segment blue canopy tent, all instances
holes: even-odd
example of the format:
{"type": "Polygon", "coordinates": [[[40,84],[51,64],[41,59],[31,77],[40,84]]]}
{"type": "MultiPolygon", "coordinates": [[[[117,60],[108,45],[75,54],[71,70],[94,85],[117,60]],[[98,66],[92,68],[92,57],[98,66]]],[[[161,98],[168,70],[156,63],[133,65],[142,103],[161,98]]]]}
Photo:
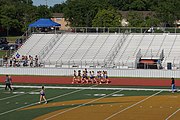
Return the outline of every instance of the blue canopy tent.
{"type": "Polygon", "coordinates": [[[41,32],[46,32],[46,33],[50,31],[46,31],[46,29],[55,28],[55,34],[56,32],[56,28],[60,27],[62,25],[60,24],[55,22],[50,19],[46,19],[42,18],[29,25],[30,32],[32,30],[33,30],[34,33],[34,30],[37,30],[41,32]],[[31,29],[32,27],[33,29],[31,29]]]}
{"type": "Polygon", "coordinates": [[[60,26],[62,25],[55,22],[50,19],[40,19],[35,22],[29,25],[29,28],[34,27],[51,27],[60,26]]]}

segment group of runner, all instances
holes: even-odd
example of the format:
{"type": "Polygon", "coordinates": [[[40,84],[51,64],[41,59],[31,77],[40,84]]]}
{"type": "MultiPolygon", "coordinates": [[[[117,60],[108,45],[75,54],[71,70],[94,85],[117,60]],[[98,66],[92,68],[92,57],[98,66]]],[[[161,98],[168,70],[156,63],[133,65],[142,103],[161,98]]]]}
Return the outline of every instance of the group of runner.
{"type": "Polygon", "coordinates": [[[108,78],[107,71],[97,71],[97,75],[96,76],[94,71],[89,71],[89,73],[85,67],[84,71],[81,72],[81,70],[76,71],[75,69],[74,71],[72,84],[77,83],[90,84],[88,83],[95,84],[104,84],[102,83],[106,84],[109,84],[111,82],[108,78]]]}

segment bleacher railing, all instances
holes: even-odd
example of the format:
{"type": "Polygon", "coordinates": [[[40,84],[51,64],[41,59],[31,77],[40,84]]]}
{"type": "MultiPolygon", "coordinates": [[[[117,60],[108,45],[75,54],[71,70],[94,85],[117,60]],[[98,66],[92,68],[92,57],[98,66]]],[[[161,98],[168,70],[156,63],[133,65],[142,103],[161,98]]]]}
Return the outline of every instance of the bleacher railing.
{"type": "Polygon", "coordinates": [[[119,51],[122,46],[128,35],[129,34],[123,34],[123,38],[122,38],[114,49],[112,53],[111,53],[107,59],[107,60],[105,58],[105,62],[106,61],[108,62],[108,66],[111,66],[115,57],[116,57],[119,51]]]}
{"type": "Polygon", "coordinates": [[[47,53],[48,50],[49,52],[60,38],[61,38],[62,34],[54,34],[56,35],[52,38],[51,38],[50,42],[48,42],[38,54],[38,55],[41,61],[43,58],[44,58],[47,53]]]}
{"type": "Polygon", "coordinates": [[[170,27],[140,27],[142,28],[138,27],[140,28],[136,27],[108,27],[110,28],[104,27],[73,27],[63,32],[67,32],[82,33],[180,33],[180,28],[170,27]]]}

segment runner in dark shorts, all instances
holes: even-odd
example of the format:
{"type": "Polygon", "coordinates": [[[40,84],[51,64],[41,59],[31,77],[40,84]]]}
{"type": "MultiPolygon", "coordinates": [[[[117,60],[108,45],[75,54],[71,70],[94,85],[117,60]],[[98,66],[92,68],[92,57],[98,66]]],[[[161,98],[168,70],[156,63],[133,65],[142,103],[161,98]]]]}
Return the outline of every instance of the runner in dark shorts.
{"type": "Polygon", "coordinates": [[[74,70],[73,79],[72,84],[76,83],[77,81],[78,83],[78,78],[76,70],[74,70]]]}
{"type": "Polygon", "coordinates": [[[40,93],[40,99],[39,103],[41,103],[43,98],[44,102],[45,100],[45,104],[47,104],[47,101],[45,97],[45,93],[44,86],[42,86],[40,93]]]}

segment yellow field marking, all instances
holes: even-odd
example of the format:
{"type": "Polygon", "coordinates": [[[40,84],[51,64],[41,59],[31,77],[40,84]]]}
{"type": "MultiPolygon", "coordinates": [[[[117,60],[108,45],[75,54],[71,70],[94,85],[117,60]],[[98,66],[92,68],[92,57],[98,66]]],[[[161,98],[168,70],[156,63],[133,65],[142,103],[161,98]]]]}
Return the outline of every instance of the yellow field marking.
{"type": "Polygon", "coordinates": [[[120,91],[116,91],[110,94],[108,94],[102,97],[89,101],[85,103],[81,104],[77,106],[66,110],[56,114],[44,119],[44,120],[48,120],[60,115],[68,112],[81,107],[94,102],[102,99],[106,97],[110,96],[119,92],[123,90],[118,90],[120,91]]]}
{"type": "Polygon", "coordinates": [[[105,120],[108,120],[112,118],[120,113],[121,113],[139,104],[149,99],[162,92],[163,91],[160,91],[152,95],[147,97],[144,99],[130,106],[128,106],[128,107],[113,114],[106,118],[105,120]]]}
{"type": "MultiPolygon", "coordinates": [[[[166,120],[167,120],[171,119],[174,115],[180,111],[180,108],[177,110],[172,114],[165,119],[166,120]]],[[[179,118],[178,116],[177,118],[179,118]]],[[[179,114],[179,116],[180,116],[180,115],[179,114]]]]}
{"type": "MultiPolygon", "coordinates": [[[[77,119],[96,120],[103,120],[113,113],[117,111],[122,110],[135,103],[136,103],[141,100],[146,98],[146,96],[130,96],[128,97],[114,97],[101,99],[100,101],[97,101],[92,104],[86,105],[63,114],[57,116],[52,118],[52,120],[60,120],[58,119],[64,120],[77,119]],[[96,103],[100,103],[101,104],[96,104],[96,103]]],[[[111,119],[113,120],[117,120],[124,119],[129,120],[127,119],[133,118],[133,120],[139,120],[140,117],[144,120],[151,118],[155,120],[159,120],[164,119],[167,117],[168,113],[171,115],[172,111],[176,111],[179,107],[179,101],[180,95],[176,98],[171,97],[171,95],[162,96],[164,95],[161,96],[155,96],[149,101],[144,102],[139,105],[143,107],[141,108],[138,106],[134,107],[131,109],[127,110],[113,118],[111,119]],[[161,106],[164,108],[160,109],[160,107],[161,106]],[[150,109],[149,106],[153,106],[150,109]],[[172,107],[171,109],[169,108],[172,107]]],[[[59,113],[64,111],[67,109],[60,109],[62,110],[55,111],[36,118],[33,120],[42,120],[59,113]]],[[[78,100],[77,100],[65,102],[63,103],[67,105],[83,103],[88,101],[92,99],[87,99],[89,100],[82,100],[84,101],[78,100]]],[[[43,107],[48,109],[49,108],[45,105],[41,105],[43,106],[36,106],[38,107],[33,109],[38,109],[39,107],[43,108],[43,107]]],[[[174,117],[178,118],[176,113],[174,117]]],[[[62,102],[58,103],[62,105],[62,102]]]]}
{"type": "MultiPolygon", "coordinates": [[[[58,116],[52,119],[56,119],[60,118],[63,119],[63,116],[70,116],[75,115],[74,112],[79,111],[81,111],[80,116],[88,116],[87,120],[88,119],[95,116],[93,114],[92,111],[97,110],[98,110],[97,113],[101,113],[101,111],[104,113],[106,114],[106,112],[103,112],[104,110],[108,109],[108,112],[110,109],[108,108],[112,107],[114,108],[115,106],[118,110],[121,106],[122,108],[127,106],[128,106],[128,105],[138,101],[141,99],[146,98],[143,96],[135,96],[131,97],[118,97],[108,98],[104,98],[99,101],[97,101],[92,104],[85,106],[82,107],[72,111],[67,112],[67,113],[60,116],[58,116]],[[101,108],[100,105],[103,105],[103,109],[99,109],[101,108]],[[87,111],[88,109],[88,112],[84,113],[83,112],[83,111],[87,111]],[[100,103],[99,105],[96,103],[100,103]],[[113,104],[111,107],[112,102],[113,104]],[[133,102],[132,100],[133,98],[133,102]]],[[[49,117],[50,116],[51,116],[64,111],[65,110],[67,109],[63,109],[61,110],[55,111],[45,115],[39,117],[34,120],[41,120],[49,117]]],[[[80,100],[68,101],[64,103],[68,105],[73,103],[74,104],[81,104],[92,100],[94,99],[88,99],[84,100],[80,100]]],[[[28,108],[31,109],[46,108],[48,107],[47,105],[49,104],[45,105],[38,106],[35,108],[36,107],[31,108],[33,107],[28,108]]],[[[61,105],[62,103],[63,102],[58,102],[60,103],[56,103],[61,105]]],[[[103,115],[102,116],[103,118],[103,115]]]]}
{"type": "MultiPolygon", "coordinates": [[[[143,108],[138,107],[140,106],[135,106],[132,108],[127,110],[122,113],[115,116],[116,117],[111,118],[111,120],[117,120],[121,119],[130,120],[128,119],[139,120],[141,117],[141,119],[146,120],[152,119],[153,120],[165,120],[169,114],[170,114],[180,108],[180,103],[179,105],[180,98],[180,94],[179,96],[175,98],[170,95],[165,95],[167,96],[155,96],[152,98],[138,105],[143,106],[143,108]],[[132,116],[129,116],[130,115],[132,116]]],[[[176,120],[178,117],[178,115],[180,116],[177,112],[175,112],[176,114],[173,115],[176,120]]],[[[174,120],[173,118],[172,120],[174,120]]]]}

